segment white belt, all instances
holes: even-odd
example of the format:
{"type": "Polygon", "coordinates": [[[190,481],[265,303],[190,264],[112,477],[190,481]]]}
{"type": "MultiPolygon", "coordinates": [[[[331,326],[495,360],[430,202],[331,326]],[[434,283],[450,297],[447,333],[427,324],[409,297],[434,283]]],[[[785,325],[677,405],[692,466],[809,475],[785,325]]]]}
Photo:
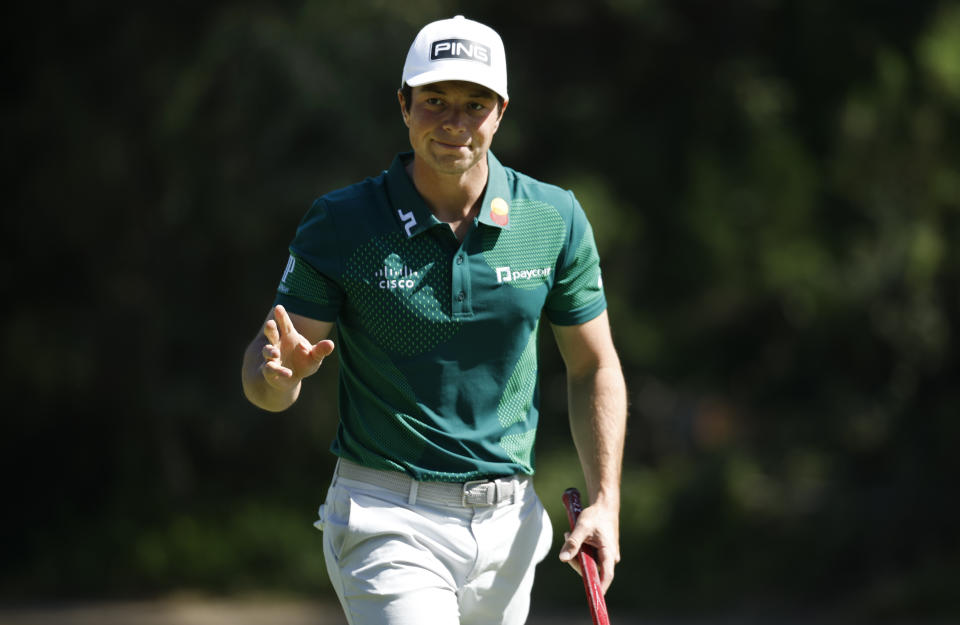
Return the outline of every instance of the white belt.
{"type": "Polygon", "coordinates": [[[369,468],[341,458],[337,463],[336,476],[377,486],[402,494],[408,495],[408,501],[412,506],[417,500],[446,506],[477,507],[494,506],[508,501],[514,503],[520,487],[529,478],[525,476],[515,476],[486,480],[479,480],[457,483],[426,481],[417,481],[403,473],[369,468]]]}

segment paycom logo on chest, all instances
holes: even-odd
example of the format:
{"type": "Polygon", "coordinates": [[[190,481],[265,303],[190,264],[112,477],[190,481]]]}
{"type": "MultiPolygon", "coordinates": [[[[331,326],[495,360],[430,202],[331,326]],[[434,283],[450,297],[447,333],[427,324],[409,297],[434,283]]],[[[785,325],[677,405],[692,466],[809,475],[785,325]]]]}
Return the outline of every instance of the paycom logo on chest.
{"type": "Polygon", "coordinates": [[[495,267],[498,283],[528,281],[537,279],[544,280],[549,277],[553,267],[518,270],[514,270],[509,266],[495,267]]]}

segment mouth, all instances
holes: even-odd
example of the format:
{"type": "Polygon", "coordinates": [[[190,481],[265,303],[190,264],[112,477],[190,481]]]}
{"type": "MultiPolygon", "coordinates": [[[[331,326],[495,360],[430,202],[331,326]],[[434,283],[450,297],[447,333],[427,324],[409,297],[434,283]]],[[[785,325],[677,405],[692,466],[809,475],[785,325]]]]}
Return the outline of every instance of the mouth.
{"type": "Polygon", "coordinates": [[[433,140],[435,144],[444,149],[455,150],[466,149],[470,146],[467,144],[457,144],[449,143],[437,140],[433,140]]]}

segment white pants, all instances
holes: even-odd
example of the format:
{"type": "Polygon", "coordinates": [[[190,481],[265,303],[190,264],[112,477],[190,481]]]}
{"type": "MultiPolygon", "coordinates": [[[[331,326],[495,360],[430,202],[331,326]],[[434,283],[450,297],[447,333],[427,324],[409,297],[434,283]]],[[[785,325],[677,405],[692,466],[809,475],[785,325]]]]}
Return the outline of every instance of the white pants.
{"type": "Polygon", "coordinates": [[[409,504],[409,496],[366,483],[334,476],[316,526],[324,531],[323,546],[329,575],[350,625],[520,625],[526,621],[536,564],[544,558],[552,543],[551,523],[528,478],[521,481],[513,502],[507,501],[493,506],[468,507],[417,502],[409,504]]]}

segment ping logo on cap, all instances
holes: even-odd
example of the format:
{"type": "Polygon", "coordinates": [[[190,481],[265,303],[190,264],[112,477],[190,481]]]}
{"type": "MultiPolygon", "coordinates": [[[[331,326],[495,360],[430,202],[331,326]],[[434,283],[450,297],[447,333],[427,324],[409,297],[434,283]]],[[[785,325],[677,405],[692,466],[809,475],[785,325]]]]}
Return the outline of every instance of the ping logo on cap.
{"type": "Polygon", "coordinates": [[[490,47],[473,41],[462,39],[446,39],[433,42],[430,49],[430,60],[434,61],[446,59],[460,59],[478,61],[487,65],[491,65],[491,60],[490,47]]]}

